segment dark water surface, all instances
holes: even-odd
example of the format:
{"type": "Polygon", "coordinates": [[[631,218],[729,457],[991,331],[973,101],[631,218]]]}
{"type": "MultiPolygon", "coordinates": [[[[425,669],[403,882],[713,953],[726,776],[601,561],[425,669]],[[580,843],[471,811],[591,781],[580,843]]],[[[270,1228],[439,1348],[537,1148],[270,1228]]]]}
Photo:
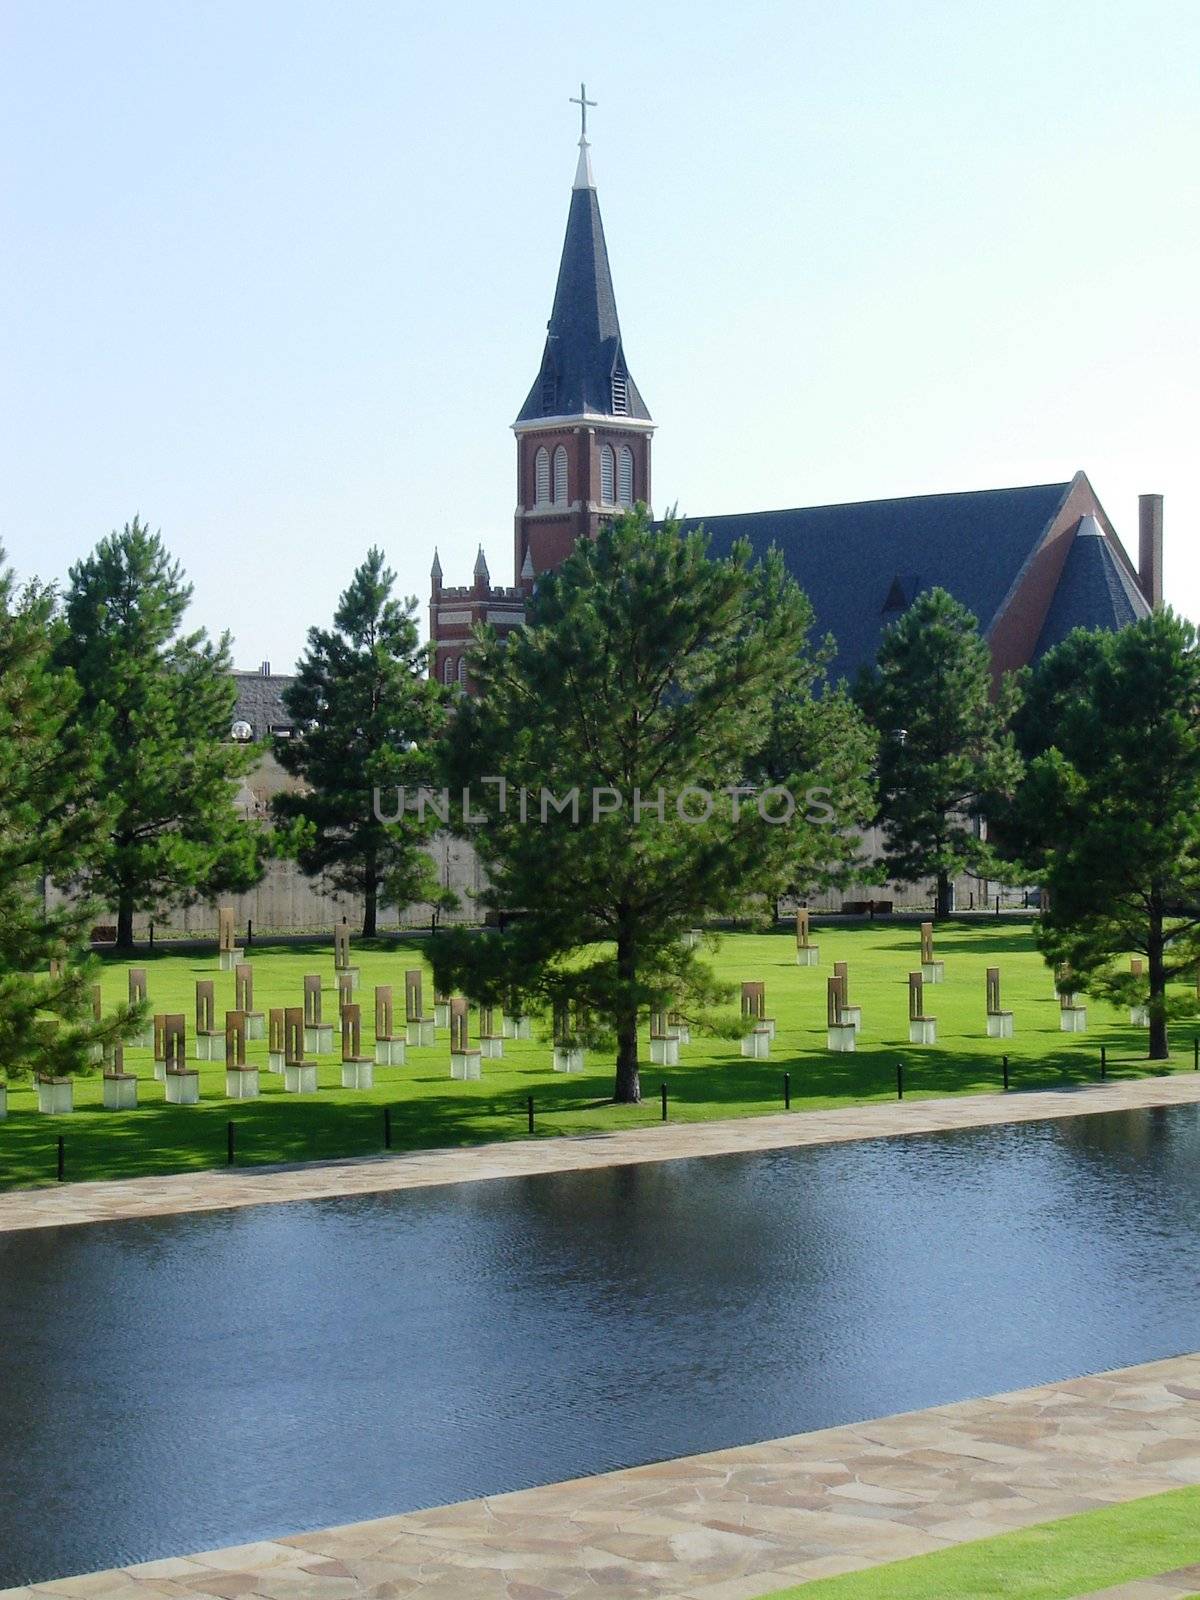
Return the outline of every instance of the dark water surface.
{"type": "Polygon", "coordinates": [[[0,1586],[299,1531],[1048,1381],[1200,1348],[1200,1108],[1187,1107],[793,1150],[0,1235],[0,1586]]]}

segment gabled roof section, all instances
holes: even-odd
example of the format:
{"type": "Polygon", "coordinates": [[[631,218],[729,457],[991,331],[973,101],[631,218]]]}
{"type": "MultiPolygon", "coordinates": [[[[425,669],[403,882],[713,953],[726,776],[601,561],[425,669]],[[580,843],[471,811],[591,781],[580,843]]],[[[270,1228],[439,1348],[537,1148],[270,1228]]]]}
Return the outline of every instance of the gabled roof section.
{"type": "Polygon", "coordinates": [[[1104,628],[1115,631],[1150,614],[1150,606],[1093,515],[1081,517],[1037,644],[1035,661],[1064,640],[1075,628],[1104,628]]]}
{"type": "Polygon", "coordinates": [[[586,147],[581,147],[552,312],[540,372],[517,418],[517,423],[527,423],[545,417],[610,416],[652,420],[625,363],[613,286],[600,210],[586,147]]]}
{"type": "Polygon", "coordinates": [[[909,608],[920,591],[921,586],[919,576],[915,574],[895,575],[883,604],[882,612],[890,617],[903,612],[909,608]]]}
{"type": "Polygon", "coordinates": [[[231,721],[241,720],[250,723],[255,740],[265,739],[273,729],[290,729],[294,726],[292,717],[283,704],[282,693],[295,682],[295,674],[278,674],[264,675],[260,672],[235,671],[231,674],[236,690],[235,707],[231,721]]]}
{"type": "Polygon", "coordinates": [[[1071,485],[1054,484],[687,519],[685,528],[706,527],[713,556],[727,555],[736,540],[746,537],[759,555],[775,544],[814,606],[816,635],[833,634],[837,646],[830,677],[853,679],[861,667],[874,662],[883,631],[921,591],[943,587],[975,614],[985,634],[1021,570],[1057,514],[1071,485]]]}

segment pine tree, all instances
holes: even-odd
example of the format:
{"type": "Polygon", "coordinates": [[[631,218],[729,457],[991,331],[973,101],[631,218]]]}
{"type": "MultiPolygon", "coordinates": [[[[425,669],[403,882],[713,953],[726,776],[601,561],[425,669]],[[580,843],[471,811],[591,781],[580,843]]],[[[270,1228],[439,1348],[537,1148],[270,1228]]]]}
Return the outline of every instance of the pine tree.
{"type": "Polygon", "coordinates": [[[437,818],[395,811],[394,790],[429,782],[433,751],[444,717],[444,692],[427,678],[415,620],[416,600],[401,603],[391,596],[395,578],[379,549],[372,548],[339,601],[331,630],[312,628],[295,683],[285,693],[285,702],[297,726],[292,738],[279,744],[278,755],[286,770],[304,780],[304,791],[277,796],[274,805],[278,819],[299,826],[298,860],[303,870],[363,899],[363,936],[375,936],[379,905],[441,900],[432,861],[425,848],[437,818]]]}
{"type": "Polygon", "coordinates": [[[112,822],[105,849],[87,877],[88,887],[116,910],[118,947],[131,945],[134,913],[248,888],[262,875],[266,834],[235,816],[232,787],[254,764],[254,748],[229,741],[235,697],[227,633],[214,645],[204,631],[180,632],[192,591],[160,540],[136,519],[98,544],[91,555],[71,568],[65,606],[66,630],[56,654],[60,663],[73,669],[82,692],[79,714],[100,759],[103,789],[112,801],[112,822]]]}
{"type": "Polygon", "coordinates": [[[10,572],[0,568],[0,1073],[12,1078],[30,1072],[53,1077],[86,1071],[94,1048],[118,1036],[129,1018],[123,1011],[96,1025],[89,1004],[94,965],[86,953],[85,934],[94,910],[84,899],[55,897],[54,888],[67,889],[103,847],[107,811],[87,733],[76,714],[80,695],[71,674],[54,670],[51,657],[56,602],[50,590],[33,584],[18,595],[10,572]],[[50,975],[50,962],[62,965],[58,975],[50,975]]]}
{"type": "MultiPolygon", "coordinates": [[[[816,647],[798,649],[791,673],[777,686],[765,740],[747,764],[751,782],[786,786],[791,792],[808,794],[814,807],[824,807],[820,822],[788,830],[789,849],[780,858],[782,873],[776,892],[806,898],[817,891],[875,880],[877,867],[863,852],[863,832],[873,820],[875,808],[875,762],[879,740],[842,682],[831,686],[826,671],[836,647],[831,636],[816,647]]],[[[811,629],[814,614],[806,597],[802,597],[805,637],[811,629]]],[[[773,577],[786,588],[792,581],[780,566],[773,577]]],[[[763,603],[768,609],[775,601],[770,588],[764,590],[763,603]]]]}
{"type": "Polygon", "coordinates": [[[1010,848],[1049,891],[1038,929],[1039,944],[1051,962],[1070,964],[1073,985],[1116,1002],[1149,1008],[1149,1058],[1168,1059],[1168,1018],[1197,1013],[1195,981],[1200,953],[1200,651],[1194,626],[1166,610],[1116,632],[1078,630],[1036,666],[1016,730],[1029,766],[1004,829],[1010,848]],[[1145,977],[1133,978],[1126,959],[1131,951],[1144,957],[1145,977]],[[1167,985],[1180,979],[1187,988],[1170,996],[1167,985]]]}
{"type": "Polygon", "coordinates": [[[959,872],[995,876],[1000,872],[996,851],[968,824],[982,815],[985,796],[1010,794],[1019,778],[1020,764],[1009,727],[1019,692],[1015,679],[1004,678],[993,697],[990,653],[971,612],[937,587],[922,594],[884,634],[874,669],[861,676],[855,694],[879,736],[877,820],[883,827],[888,875],[907,883],[931,876],[936,879],[935,915],[941,919],[950,914],[951,880],[959,872]]]}
{"type": "Polygon", "coordinates": [[[774,552],[756,569],[744,544],[727,561],[708,558],[704,534],[654,528],[641,507],[579,543],[559,571],[541,579],[524,629],[501,642],[486,634],[472,655],[471,671],[480,693],[453,718],[446,772],[456,794],[469,785],[471,805],[487,822],[468,831],[488,873],[483,906],[511,919],[503,932],[448,933],[432,956],[438,984],[510,1006],[572,1004],[616,1043],[615,1100],[639,1100],[638,1017],[656,1003],[707,1012],[724,994],[700,954],[687,948],[683,934],[707,916],[749,914],[777,885],[801,818],[776,826],[760,815],[786,816],[786,796],[753,793],[746,776],[769,737],[776,696],[806,674],[807,603],[774,552]]]}

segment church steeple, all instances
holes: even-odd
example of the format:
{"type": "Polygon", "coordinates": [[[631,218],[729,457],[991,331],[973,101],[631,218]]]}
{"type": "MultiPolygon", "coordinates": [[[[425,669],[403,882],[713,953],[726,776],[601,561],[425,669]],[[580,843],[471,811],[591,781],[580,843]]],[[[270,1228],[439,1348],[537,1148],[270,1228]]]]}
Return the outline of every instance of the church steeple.
{"type": "Polygon", "coordinates": [[[519,576],[530,556],[536,573],[558,565],[580,536],[594,536],[602,520],[636,501],[650,502],[650,414],[626,364],[603,225],[592,171],[586,112],[592,105],[582,84],[577,103],[582,114],[579,152],[556,288],[539,373],[513,425],[518,438],[518,504],[516,522],[515,570],[519,576]]]}
{"type": "Polygon", "coordinates": [[[517,425],[555,417],[631,417],[648,423],[651,417],[625,363],[610,266],[586,133],[586,96],[581,85],[584,122],[558,278],[540,371],[517,417],[517,425]]]}
{"type": "Polygon", "coordinates": [[[638,502],[650,503],[651,438],[655,425],[627,369],[587,137],[587,112],[593,105],[581,84],[579,152],[556,288],[540,374],[515,423],[518,465],[513,586],[493,586],[481,546],[470,585],[446,587],[436,553],[431,574],[429,671],[439,683],[472,689],[467,663],[474,625],[488,625],[503,639],[522,627],[540,575],[560,565],[581,538],[594,537],[604,523],[638,502]]]}

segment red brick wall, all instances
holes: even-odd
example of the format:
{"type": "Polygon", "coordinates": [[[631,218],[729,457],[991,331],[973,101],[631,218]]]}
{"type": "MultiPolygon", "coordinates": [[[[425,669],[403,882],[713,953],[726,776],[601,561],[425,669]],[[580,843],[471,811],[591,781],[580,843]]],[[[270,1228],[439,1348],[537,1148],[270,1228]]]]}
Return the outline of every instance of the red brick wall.
{"type": "Polygon", "coordinates": [[[536,573],[553,569],[567,558],[579,537],[594,537],[602,520],[602,512],[582,509],[588,505],[599,506],[601,495],[599,452],[603,444],[630,446],[634,460],[634,499],[650,503],[651,486],[651,438],[646,431],[628,431],[616,426],[582,424],[569,430],[550,429],[517,436],[518,464],[518,501],[514,546],[514,581],[519,582],[525,549],[529,548],[536,573]],[[544,448],[552,455],[559,443],[568,450],[568,505],[582,503],[581,508],[558,514],[535,510],[537,450],[544,448]]]}

